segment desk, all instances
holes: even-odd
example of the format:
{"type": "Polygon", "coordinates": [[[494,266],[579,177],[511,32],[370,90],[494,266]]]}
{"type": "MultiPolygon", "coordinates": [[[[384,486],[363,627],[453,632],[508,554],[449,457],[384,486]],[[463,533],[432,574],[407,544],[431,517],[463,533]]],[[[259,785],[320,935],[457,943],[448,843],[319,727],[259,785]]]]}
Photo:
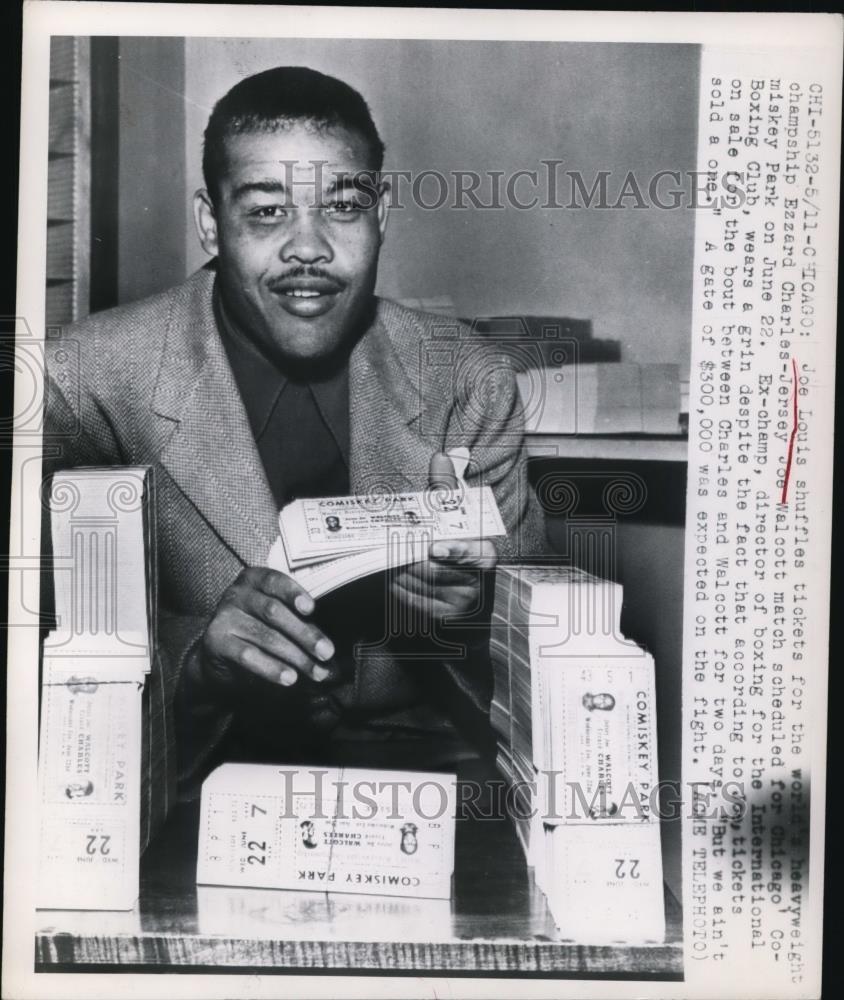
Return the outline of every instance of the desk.
{"type": "Polygon", "coordinates": [[[559,940],[541,892],[537,891],[508,818],[457,820],[455,889],[452,900],[414,900],[346,894],[195,886],[198,806],[179,806],[142,860],[140,901],[132,913],[38,911],[35,971],[162,971],[185,971],[185,966],[199,966],[193,971],[306,971],[332,972],[382,970],[397,974],[405,970],[437,974],[554,975],[563,977],[682,979],[681,911],[676,900],[666,888],[667,942],[650,945],[585,946],[559,940]]]}

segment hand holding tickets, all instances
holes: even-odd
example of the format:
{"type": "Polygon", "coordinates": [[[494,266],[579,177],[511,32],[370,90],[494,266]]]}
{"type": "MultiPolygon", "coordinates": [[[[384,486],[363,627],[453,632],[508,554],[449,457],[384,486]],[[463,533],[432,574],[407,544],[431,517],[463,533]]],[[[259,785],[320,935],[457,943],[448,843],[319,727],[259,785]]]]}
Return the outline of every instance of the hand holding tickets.
{"type": "MultiPolygon", "coordinates": [[[[392,592],[407,608],[429,620],[441,621],[450,617],[468,613],[478,606],[480,590],[480,571],[494,569],[497,559],[496,549],[489,536],[492,532],[480,530],[472,533],[471,537],[461,536],[434,542],[430,548],[430,559],[413,563],[393,576],[391,583],[392,592]]],[[[431,489],[435,497],[440,492],[459,491],[462,483],[460,476],[467,459],[458,452],[448,454],[438,453],[432,456],[429,475],[431,489]],[[463,467],[458,472],[455,463],[463,467]]],[[[506,533],[502,523],[500,535],[506,533]]],[[[495,513],[500,518],[496,506],[495,513]]]]}
{"type": "MultiPolygon", "coordinates": [[[[431,459],[430,488],[423,492],[319,498],[296,501],[283,509],[279,518],[280,536],[269,553],[268,566],[294,579],[314,598],[368,574],[417,563],[421,564],[400,577],[399,594],[413,603],[426,600],[428,609],[457,613],[471,604],[459,590],[468,586],[471,570],[491,568],[495,563],[495,549],[491,539],[507,534],[490,487],[467,487],[458,477],[451,457],[438,452],[431,459]]],[[[454,460],[465,466],[465,456],[456,451],[454,460]]]]}
{"type": "Polygon", "coordinates": [[[192,683],[225,691],[243,677],[257,676],[272,683],[292,686],[303,676],[319,684],[333,678],[334,644],[308,617],[314,610],[314,599],[366,575],[413,565],[391,577],[394,594],[410,606],[437,617],[469,611],[477,600],[479,570],[493,568],[497,557],[491,538],[507,534],[490,487],[467,487],[460,477],[468,459],[467,449],[456,449],[448,455],[437,453],[431,458],[429,491],[306,499],[287,505],[279,516],[280,535],[269,554],[266,567],[248,567],[225,592],[203,636],[199,662],[186,668],[202,674],[186,678],[192,683]]]}

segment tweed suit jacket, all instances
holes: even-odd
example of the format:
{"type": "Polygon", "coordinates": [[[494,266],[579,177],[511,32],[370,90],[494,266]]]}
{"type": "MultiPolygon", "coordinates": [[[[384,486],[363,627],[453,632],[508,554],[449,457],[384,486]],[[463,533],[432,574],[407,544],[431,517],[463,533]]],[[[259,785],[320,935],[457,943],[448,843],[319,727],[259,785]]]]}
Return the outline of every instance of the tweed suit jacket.
{"type": "MultiPolygon", "coordinates": [[[[86,465],[147,465],[153,468],[156,499],[160,684],[153,688],[150,708],[156,712],[147,755],[166,803],[175,795],[177,778],[192,791],[231,717],[224,706],[208,706],[205,722],[195,720],[188,740],[176,740],[173,700],[186,658],[198,655],[198,643],[223,593],[246,565],[263,565],[278,531],[277,511],[240,396],[215,324],[212,306],[214,268],[207,266],[178,286],[146,300],[94,315],[47,343],[46,441],[57,444],[55,457],[46,447],[45,470],[86,465]]],[[[456,446],[469,447],[471,459],[466,482],[491,485],[509,533],[497,546],[501,560],[520,558],[545,551],[543,515],[527,483],[521,410],[512,370],[500,353],[459,325],[378,299],[374,322],[354,347],[349,364],[350,432],[350,485],[353,493],[426,488],[431,453],[456,446]]],[[[391,663],[382,656],[370,691],[358,680],[348,698],[377,715],[391,712],[391,663]]],[[[488,704],[489,690],[456,667],[450,667],[455,684],[483,710],[488,704]]]]}

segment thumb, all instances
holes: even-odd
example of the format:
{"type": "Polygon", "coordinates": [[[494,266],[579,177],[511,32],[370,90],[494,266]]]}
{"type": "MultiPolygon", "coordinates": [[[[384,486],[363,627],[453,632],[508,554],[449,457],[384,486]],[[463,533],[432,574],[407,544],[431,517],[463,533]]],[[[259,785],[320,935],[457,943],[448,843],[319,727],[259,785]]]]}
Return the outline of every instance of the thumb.
{"type": "Polygon", "coordinates": [[[429,468],[429,486],[433,489],[442,488],[454,490],[458,488],[458,479],[451,458],[443,452],[437,452],[432,455],[429,468]]]}

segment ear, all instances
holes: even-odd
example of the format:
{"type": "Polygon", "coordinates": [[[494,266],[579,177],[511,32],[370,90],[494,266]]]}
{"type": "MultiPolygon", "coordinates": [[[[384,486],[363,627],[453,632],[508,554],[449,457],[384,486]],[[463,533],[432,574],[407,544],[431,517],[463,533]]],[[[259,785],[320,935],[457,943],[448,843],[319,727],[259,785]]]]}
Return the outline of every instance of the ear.
{"type": "Polygon", "coordinates": [[[195,224],[199,239],[203,249],[208,255],[213,257],[218,255],[219,251],[217,222],[214,207],[207,189],[199,189],[194,196],[193,203],[195,224]]]}
{"type": "Polygon", "coordinates": [[[381,241],[383,242],[386,230],[388,218],[388,209],[387,198],[392,187],[388,181],[380,181],[378,187],[378,194],[377,215],[381,241]]]}

